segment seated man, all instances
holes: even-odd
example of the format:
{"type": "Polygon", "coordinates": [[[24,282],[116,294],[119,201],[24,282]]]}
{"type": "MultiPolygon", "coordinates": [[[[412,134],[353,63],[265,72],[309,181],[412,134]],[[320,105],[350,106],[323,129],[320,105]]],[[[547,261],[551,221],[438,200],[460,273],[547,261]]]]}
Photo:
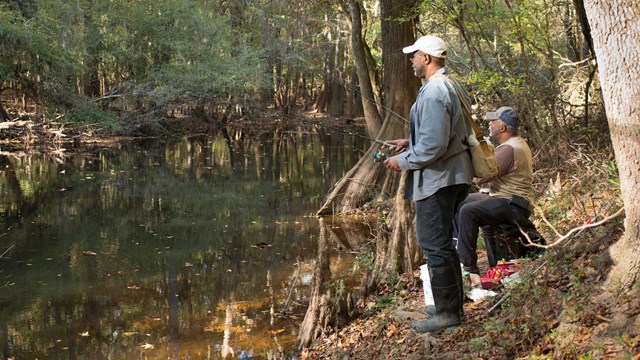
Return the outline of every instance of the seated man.
{"type": "MultiPolygon", "coordinates": [[[[518,132],[519,119],[514,109],[510,107],[501,107],[495,112],[488,112],[485,119],[489,122],[490,136],[498,141],[499,145],[495,151],[496,158],[500,171],[495,177],[486,179],[478,179],[478,184],[488,184],[488,192],[480,192],[471,194],[461,203],[459,212],[455,221],[455,231],[457,235],[457,250],[465,270],[472,273],[479,274],[477,263],[477,241],[480,227],[490,231],[500,225],[511,225],[511,229],[518,224],[528,232],[538,234],[529,218],[533,210],[532,157],[530,149],[528,145],[518,132]]],[[[489,247],[496,244],[491,244],[492,238],[488,242],[489,247]]],[[[531,238],[542,239],[539,235],[531,238]]]]}

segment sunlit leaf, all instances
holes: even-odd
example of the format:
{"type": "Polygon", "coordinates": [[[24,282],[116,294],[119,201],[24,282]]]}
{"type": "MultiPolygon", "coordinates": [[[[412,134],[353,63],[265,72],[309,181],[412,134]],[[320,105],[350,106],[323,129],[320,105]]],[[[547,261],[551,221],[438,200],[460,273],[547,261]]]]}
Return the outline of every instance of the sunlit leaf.
{"type": "Polygon", "coordinates": [[[137,290],[141,288],[140,287],[135,285],[130,285],[126,287],[128,288],[127,289],[137,290]]]}
{"type": "Polygon", "coordinates": [[[150,349],[154,349],[154,345],[147,343],[144,344],[140,346],[140,347],[146,350],[150,349]]]}
{"type": "Polygon", "coordinates": [[[260,242],[252,244],[251,243],[251,247],[257,248],[261,248],[262,249],[267,247],[271,247],[272,245],[265,242],[260,242]]]}
{"type": "Polygon", "coordinates": [[[386,331],[386,336],[389,337],[390,337],[398,333],[399,331],[397,327],[393,324],[389,324],[387,332],[386,331]]]}
{"type": "Polygon", "coordinates": [[[283,329],[271,330],[267,331],[272,335],[276,335],[281,333],[285,331],[284,327],[283,329]]]}
{"type": "Polygon", "coordinates": [[[89,335],[89,331],[86,331],[78,334],[83,337],[88,337],[89,335]]]}

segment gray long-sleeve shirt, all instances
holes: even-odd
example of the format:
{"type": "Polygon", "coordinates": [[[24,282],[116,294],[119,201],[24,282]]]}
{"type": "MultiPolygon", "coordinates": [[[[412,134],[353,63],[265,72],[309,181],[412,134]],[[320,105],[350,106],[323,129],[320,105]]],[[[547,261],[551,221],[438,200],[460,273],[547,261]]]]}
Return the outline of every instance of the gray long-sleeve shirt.
{"type": "MultiPolygon", "coordinates": [[[[440,77],[431,77],[421,88],[410,113],[411,125],[410,147],[398,157],[398,164],[401,170],[411,170],[407,180],[405,195],[416,201],[421,200],[430,196],[440,189],[448,186],[460,184],[470,184],[473,177],[472,165],[465,140],[469,131],[467,125],[460,102],[453,86],[448,80],[440,77]]],[[[447,75],[446,67],[437,71],[434,75],[447,75]]]]}

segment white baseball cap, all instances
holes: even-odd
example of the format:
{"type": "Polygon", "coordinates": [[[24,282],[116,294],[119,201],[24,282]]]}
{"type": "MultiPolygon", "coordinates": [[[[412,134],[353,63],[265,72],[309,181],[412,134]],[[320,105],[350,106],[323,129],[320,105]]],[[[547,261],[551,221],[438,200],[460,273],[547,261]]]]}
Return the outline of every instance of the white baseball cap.
{"type": "Polygon", "coordinates": [[[446,59],[446,52],[447,50],[445,42],[439,37],[430,35],[419,37],[413,45],[409,46],[403,48],[403,53],[407,54],[415,52],[419,50],[425,53],[438,58],[446,59]]]}

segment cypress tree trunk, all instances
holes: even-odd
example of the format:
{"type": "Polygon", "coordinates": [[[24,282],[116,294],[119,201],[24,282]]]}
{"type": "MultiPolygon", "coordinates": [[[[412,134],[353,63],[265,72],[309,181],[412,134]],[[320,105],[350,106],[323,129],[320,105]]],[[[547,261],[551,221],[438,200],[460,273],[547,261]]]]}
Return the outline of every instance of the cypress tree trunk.
{"type": "Polygon", "coordinates": [[[595,53],[597,57],[607,117],[619,172],[622,196],[626,215],[624,236],[611,249],[611,255],[615,264],[607,280],[607,285],[622,290],[630,288],[638,280],[640,268],[640,194],[637,190],[640,186],[640,120],[640,69],[637,65],[640,61],[640,4],[635,0],[584,0],[585,8],[591,29],[595,53]]]}

